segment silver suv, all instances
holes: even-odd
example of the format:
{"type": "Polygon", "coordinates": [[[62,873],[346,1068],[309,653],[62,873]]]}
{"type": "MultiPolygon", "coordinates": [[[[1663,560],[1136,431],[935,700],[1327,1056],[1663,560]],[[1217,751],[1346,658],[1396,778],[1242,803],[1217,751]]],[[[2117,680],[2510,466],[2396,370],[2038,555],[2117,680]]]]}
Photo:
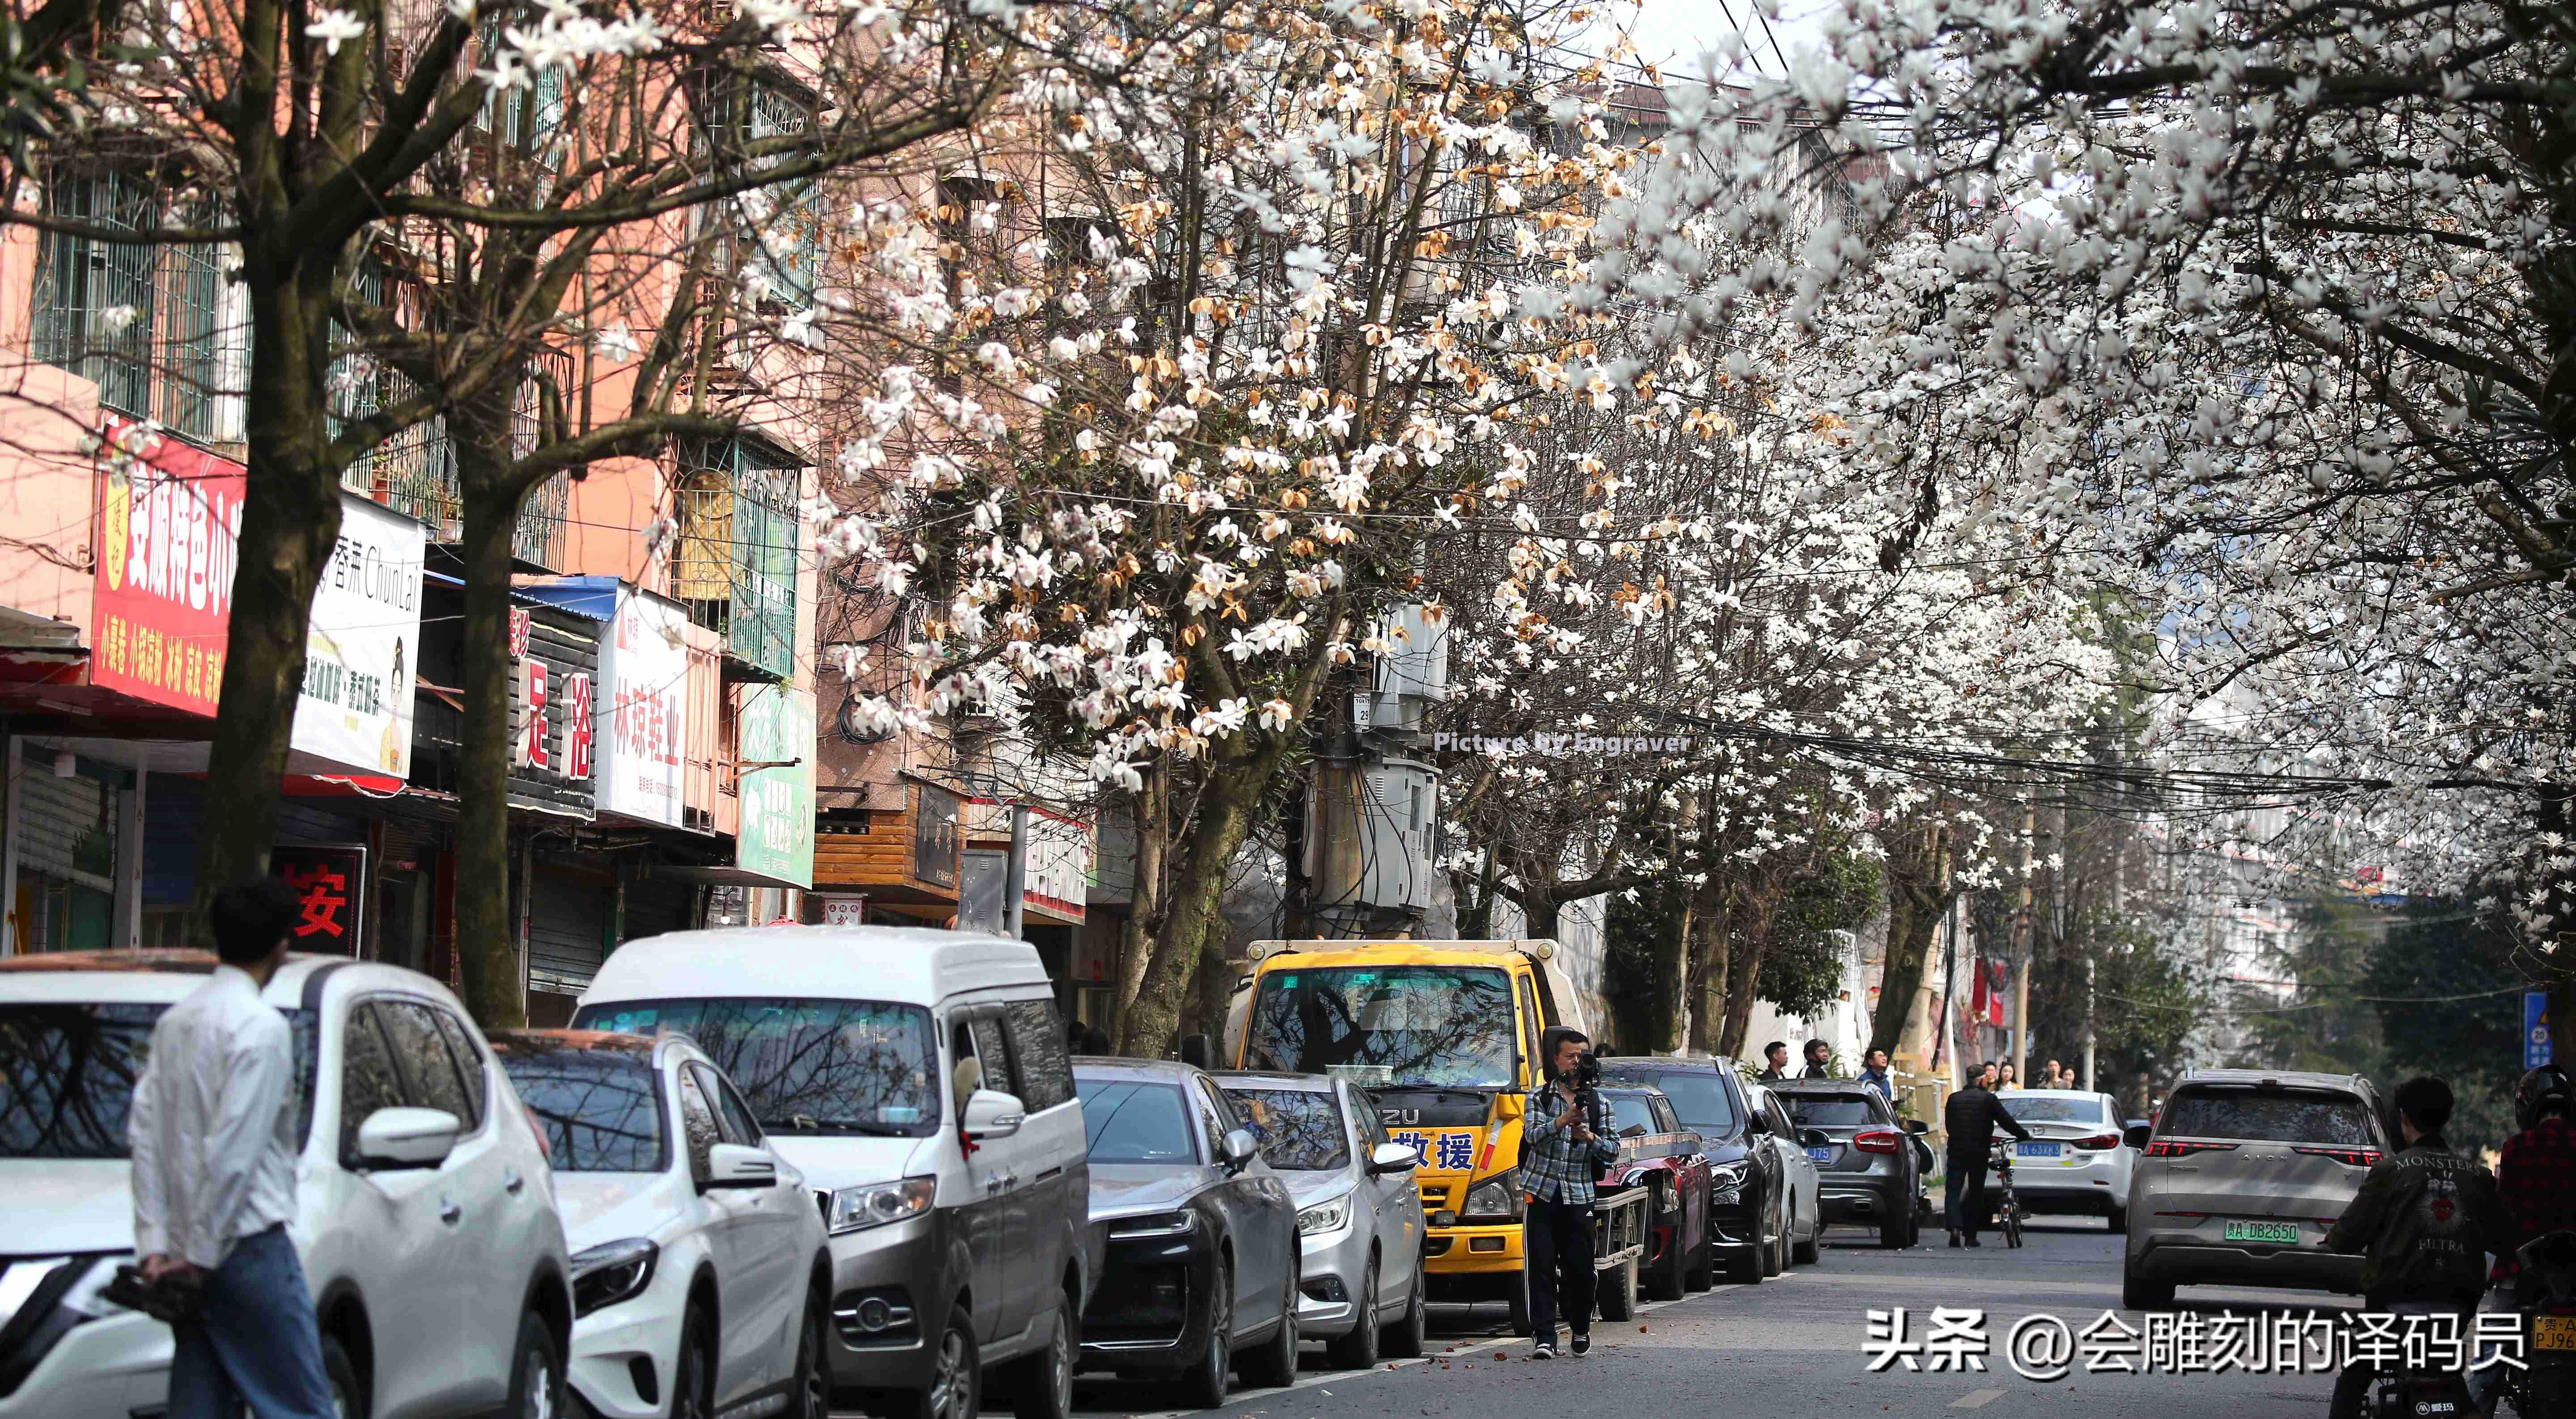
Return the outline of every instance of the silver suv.
{"type": "Polygon", "coordinates": [[[2175,1088],[2153,1126],[2131,1126],[2126,1142],[2144,1149],[2134,1177],[2123,1279],[2123,1306],[2156,1311],[2171,1306],[2178,1284],[2205,1284],[2359,1292],[2361,1256],[2323,1252],[2322,1240],[2389,1145],[2378,1094],[2362,1076],[2232,1069],[2194,1072],[2175,1088]]]}

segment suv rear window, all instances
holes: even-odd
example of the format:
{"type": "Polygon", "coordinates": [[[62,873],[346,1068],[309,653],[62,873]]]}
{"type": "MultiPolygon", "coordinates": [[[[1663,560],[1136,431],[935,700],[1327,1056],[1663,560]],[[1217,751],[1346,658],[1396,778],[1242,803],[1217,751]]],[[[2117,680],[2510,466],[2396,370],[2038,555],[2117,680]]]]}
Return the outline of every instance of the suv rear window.
{"type": "Polygon", "coordinates": [[[2156,1131],[2158,1135],[2373,1147],[2378,1141],[2373,1135],[2366,1105],[2354,1095],[2304,1090],[2205,1087],[2177,1092],[2156,1131]]]}
{"type": "Polygon", "coordinates": [[[1818,1128],[1865,1127],[1880,1120],[1879,1115],[1871,1106],[1871,1099],[1857,1095],[1813,1095],[1784,1091],[1779,1095],[1797,1126],[1818,1128]]]}

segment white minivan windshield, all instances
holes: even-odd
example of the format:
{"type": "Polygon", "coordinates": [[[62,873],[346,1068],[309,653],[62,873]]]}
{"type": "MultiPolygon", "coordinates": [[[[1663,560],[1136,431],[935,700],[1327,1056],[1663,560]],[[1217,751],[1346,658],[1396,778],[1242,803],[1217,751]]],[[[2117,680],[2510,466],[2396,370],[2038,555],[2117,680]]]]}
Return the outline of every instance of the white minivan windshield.
{"type": "Polygon", "coordinates": [[[585,1005],[576,1013],[572,1028],[646,1035],[677,1034],[687,1036],[727,1074],[750,1103],[760,1125],[769,1133],[925,1137],[937,1131],[940,1114],[934,1038],[928,1009],[899,1002],[798,998],[725,997],[626,1001],[585,1005]]]}

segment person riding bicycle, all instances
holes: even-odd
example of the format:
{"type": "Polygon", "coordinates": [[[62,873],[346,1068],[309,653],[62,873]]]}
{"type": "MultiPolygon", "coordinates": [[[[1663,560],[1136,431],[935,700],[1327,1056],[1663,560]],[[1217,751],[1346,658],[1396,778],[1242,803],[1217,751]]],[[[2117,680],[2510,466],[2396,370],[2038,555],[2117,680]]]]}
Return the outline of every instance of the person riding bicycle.
{"type": "MultiPolygon", "coordinates": [[[[2439,1077],[2419,1076],[2400,1085],[2393,1096],[2404,1147],[2375,1165],[2322,1244],[2326,1251],[2364,1253],[2364,1311],[2394,1310],[2460,1312],[2464,1331],[2485,1287],[2488,1252],[2505,1250],[2512,1234],[2494,1177],[2482,1166],[2451,1151],[2440,1132],[2453,1114],[2452,1089],[2439,1077]]],[[[2359,1419],[2375,1372],[2370,1365],[2353,1364],[2338,1376],[2331,1412],[2335,1419],[2359,1419]]]]}
{"type": "Polygon", "coordinates": [[[1983,1068],[1947,1100],[1943,1113],[1946,1137],[1945,1184],[1949,1246],[1964,1246],[1979,1247],[1978,1233],[1987,1214],[1986,1193],[1991,1148],[1997,1128],[2025,1141],[2031,1136],[1987,1085],[1983,1068]]]}

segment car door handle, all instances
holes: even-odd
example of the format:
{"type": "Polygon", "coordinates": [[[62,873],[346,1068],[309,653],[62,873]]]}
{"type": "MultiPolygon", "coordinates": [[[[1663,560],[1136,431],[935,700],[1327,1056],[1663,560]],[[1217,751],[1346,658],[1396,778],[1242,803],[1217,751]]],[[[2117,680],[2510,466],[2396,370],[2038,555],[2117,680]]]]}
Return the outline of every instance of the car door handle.
{"type": "Polygon", "coordinates": [[[515,1170],[505,1172],[505,1191],[515,1196],[523,1192],[525,1185],[525,1178],[515,1170]]]}
{"type": "Polygon", "coordinates": [[[463,1214],[461,1207],[450,1199],[442,1198],[439,1216],[442,1222],[452,1226],[459,1222],[463,1214]]]}

